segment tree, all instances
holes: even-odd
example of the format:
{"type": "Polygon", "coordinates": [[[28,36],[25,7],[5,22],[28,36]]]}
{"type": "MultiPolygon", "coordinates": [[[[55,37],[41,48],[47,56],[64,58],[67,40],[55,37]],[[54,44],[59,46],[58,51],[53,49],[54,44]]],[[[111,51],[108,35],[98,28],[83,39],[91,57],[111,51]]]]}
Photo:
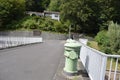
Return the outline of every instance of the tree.
{"type": "Polygon", "coordinates": [[[50,2],[50,0],[26,0],[26,10],[33,11],[38,11],[43,12],[48,6],[50,2]]]}
{"type": "Polygon", "coordinates": [[[116,24],[118,23],[110,22],[108,30],[108,36],[110,41],[110,45],[112,52],[112,53],[117,54],[119,53],[120,55],[120,25],[116,24]],[[111,37],[111,35],[112,35],[112,36],[111,37]]]}
{"type": "Polygon", "coordinates": [[[120,21],[119,17],[120,15],[120,8],[119,10],[120,4],[119,6],[120,1],[118,0],[61,0],[61,4],[62,3],[60,7],[61,9],[61,19],[63,22],[69,20],[71,24],[75,24],[79,25],[82,32],[86,32],[88,33],[93,32],[91,33],[96,33],[100,30],[106,29],[107,31],[108,27],[108,22],[112,20],[119,23],[120,21]]]}
{"type": "Polygon", "coordinates": [[[60,0],[51,0],[49,5],[48,8],[49,11],[60,11],[59,6],[60,8],[61,2],[60,0]]]}
{"type": "Polygon", "coordinates": [[[80,26],[83,32],[87,32],[86,31],[90,32],[94,32],[96,31],[97,33],[98,29],[99,28],[94,28],[94,26],[98,27],[96,25],[97,21],[96,18],[97,18],[96,14],[98,14],[94,12],[94,8],[95,10],[96,8],[96,4],[94,0],[62,0],[62,5],[60,6],[61,10],[61,17],[62,21],[66,21],[69,20],[71,24],[78,25],[80,26]],[[95,6],[93,6],[94,4],[95,6]]]}
{"type": "Polygon", "coordinates": [[[4,26],[12,22],[13,21],[20,19],[24,14],[25,8],[25,1],[23,0],[0,0],[0,24],[1,26],[0,27],[3,28],[3,26],[4,26]]]}
{"type": "Polygon", "coordinates": [[[120,4],[119,6],[120,1],[118,0],[95,0],[98,5],[99,9],[98,7],[99,15],[98,17],[101,22],[98,24],[102,27],[99,28],[104,29],[108,30],[106,29],[108,29],[108,25],[109,21],[112,21],[120,23],[120,18],[119,20],[120,12],[120,8],[119,10],[120,4]]]}
{"type": "Polygon", "coordinates": [[[34,10],[35,2],[32,0],[25,0],[26,10],[26,11],[30,11],[34,10]]]}
{"type": "Polygon", "coordinates": [[[114,8],[113,14],[114,14],[112,19],[113,19],[114,22],[116,22],[120,23],[120,17],[119,19],[120,15],[120,4],[119,6],[120,0],[112,0],[111,2],[111,6],[112,4],[114,8]]]}

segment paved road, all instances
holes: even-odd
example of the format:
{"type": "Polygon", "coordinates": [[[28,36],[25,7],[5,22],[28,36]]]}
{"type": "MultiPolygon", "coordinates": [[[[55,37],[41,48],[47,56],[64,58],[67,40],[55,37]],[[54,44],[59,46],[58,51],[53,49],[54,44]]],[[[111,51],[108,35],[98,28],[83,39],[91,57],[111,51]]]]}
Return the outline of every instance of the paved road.
{"type": "Polygon", "coordinates": [[[53,80],[53,78],[57,70],[60,59],[63,54],[63,48],[64,41],[61,41],[57,40],[55,41],[46,41],[43,43],[31,45],[25,46],[14,48],[2,50],[0,50],[0,80],[53,80]]]}

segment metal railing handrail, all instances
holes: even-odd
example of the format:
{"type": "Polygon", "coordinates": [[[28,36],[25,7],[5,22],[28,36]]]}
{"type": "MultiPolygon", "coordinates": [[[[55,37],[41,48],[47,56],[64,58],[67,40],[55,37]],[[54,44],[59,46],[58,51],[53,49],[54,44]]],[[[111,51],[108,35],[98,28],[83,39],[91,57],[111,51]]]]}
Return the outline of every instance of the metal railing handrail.
{"type": "Polygon", "coordinates": [[[90,47],[80,42],[78,42],[84,46],[84,47],[88,48],[93,51],[98,53],[103,56],[116,58],[120,58],[120,55],[116,55],[106,54],[100,51],[90,47]]]}
{"type": "Polygon", "coordinates": [[[98,53],[99,55],[106,56],[107,58],[108,55],[95,49],[88,46],[80,42],[80,44],[89,49],[93,51],[98,53]]]}
{"type": "MultiPolygon", "coordinates": [[[[83,52],[79,54],[81,54],[80,57],[82,62],[84,66],[88,72],[88,74],[91,79],[92,80],[97,80],[95,79],[100,80],[105,80],[106,70],[107,65],[107,61],[110,60],[108,58],[112,59],[111,60],[109,68],[110,68],[108,73],[109,75],[108,74],[108,79],[106,80],[111,80],[112,77],[112,80],[116,80],[118,78],[116,77],[117,75],[118,68],[117,70],[118,66],[118,63],[119,65],[118,60],[120,59],[120,55],[116,55],[106,54],[90,47],[86,45],[81,42],[78,43],[80,43],[82,47],[82,51],[80,52],[83,52]],[[112,68],[113,64],[111,63],[113,63],[113,59],[115,59],[115,64],[114,73],[115,74],[111,73],[112,72],[112,68]],[[92,71],[92,69],[94,69],[101,72],[99,72],[99,73],[93,70],[95,72],[95,73],[90,72],[92,71]],[[95,65],[100,65],[98,66],[94,66],[88,63],[91,63],[95,65]],[[88,56],[88,62],[86,59],[88,56]],[[94,76],[97,75],[97,77],[94,76]],[[113,75],[113,77],[110,76],[113,75]],[[93,61],[96,60],[98,61],[93,61]],[[89,59],[90,57],[90,61],[89,59]],[[86,66],[87,64],[87,68],[86,66]],[[94,62],[91,62],[92,61],[94,62]]],[[[119,78],[120,80],[120,75],[119,78]]]]}
{"type": "Polygon", "coordinates": [[[107,57],[118,58],[120,58],[120,55],[112,55],[108,54],[107,57]]]}

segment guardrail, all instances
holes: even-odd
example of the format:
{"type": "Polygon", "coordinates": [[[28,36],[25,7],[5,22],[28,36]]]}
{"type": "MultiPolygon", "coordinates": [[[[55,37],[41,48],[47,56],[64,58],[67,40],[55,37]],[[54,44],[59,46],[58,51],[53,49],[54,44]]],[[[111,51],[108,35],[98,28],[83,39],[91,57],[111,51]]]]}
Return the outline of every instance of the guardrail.
{"type": "Polygon", "coordinates": [[[82,43],[81,43],[82,45],[80,53],[80,58],[82,62],[82,64],[83,64],[85,68],[88,73],[89,76],[91,80],[120,80],[120,76],[118,68],[120,68],[120,66],[118,66],[120,63],[119,64],[120,56],[120,55],[108,55],[103,53],[99,51],[89,47],[82,43]],[[113,68],[114,65],[114,70],[113,68]]]}
{"type": "Polygon", "coordinates": [[[42,42],[42,38],[40,37],[12,37],[4,36],[0,36],[0,49],[5,48],[17,46],[29,44],[34,43],[42,42]]]}
{"type": "Polygon", "coordinates": [[[107,72],[108,76],[108,80],[120,80],[120,64],[119,59],[120,61],[120,55],[107,55],[108,60],[109,58],[110,63],[109,70],[106,70],[110,72],[107,72]],[[114,64],[115,64],[115,65],[114,66],[114,64]]]}

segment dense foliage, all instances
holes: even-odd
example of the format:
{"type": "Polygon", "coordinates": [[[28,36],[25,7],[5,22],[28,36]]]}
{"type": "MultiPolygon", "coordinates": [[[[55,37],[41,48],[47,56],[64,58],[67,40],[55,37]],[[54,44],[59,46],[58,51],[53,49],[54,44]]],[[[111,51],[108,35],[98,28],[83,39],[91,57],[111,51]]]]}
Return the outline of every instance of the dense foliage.
{"type": "Polygon", "coordinates": [[[111,54],[111,53],[114,54],[120,54],[120,25],[119,25],[116,23],[110,22],[109,25],[108,31],[100,31],[95,38],[95,39],[98,43],[100,46],[102,51],[106,53],[111,54]]]}
{"type": "Polygon", "coordinates": [[[120,18],[119,20],[120,14],[120,4],[119,6],[120,0],[0,0],[0,27],[3,26],[3,27],[7,25],[8,24],[10,24],[18,19],[20,19],[23,15],[25,11],[25,10],[30,11],[39,11],[41,12],[45,10],[56,11],[60,11],[61,15],[61,20],[62,24],[63,22],[68,24],[69,22],[69,25],[72,25],[73,30],[76,31],[87,33],[94,33],[94,34],[98,32],[99,30],[108,29],[108,25],[107,25],[109,21],[114,20],[112,21],[120,23],[120,18]]]}
{"type": "Polygon", "coordinates": [[[26,10],[29,11],[36,11],[43,12],[48,6],[50,2],[50,0],[25,0],[26,4],[26,10]]]}
{"type": "Polygon", "coordinates": [[[62,3],[60,7],[61,7],[61,17],[62,21],[70,21],[71,24],[79,25],[80,28],[81,26],[81,31],[83,32],[92,33],[90,32],[95,33],[96,33],[100,30],[107,29],[108,27],[108,25],[107,25],[109,21],[114,20],[115,22],[119,22],[120,12],[119,14],[120,10],[118,7],[120,7],[120,5],[117,4],[120,3],[120,1],[118,0],[61,0],[61,4],[62,3]]]}
{"type": "Polygon", "coordinates": [[[97,41],[101,51],[107,53],[107,54],[111,54],[110,46],[109,41],[108,34],[107,36],[107,31],[103,31],[105,30],[101,31],[98,33],[97,32],[97,36],[95,38],[96,42],[97,41]]]}
{"type": "Polygon", "coordinates": [[[23,0],[0,0],[0,29],[2,29],[6,28],[5,25],[9,24],[13,21],[20,19],[24,14],[25,8],[25,1],[23,0]]]}
{"type": "Polygon", "coordinates": [[[108,36],[110,41],[110,45],[111,47],[112,53],[116,54],[120,54],[120,25],[119,25],[116,23],[111,22],[108,29],[108,36]]]}
{"type": "Polygon", "coordinates": [[[52,11],[60,11],[60,9],[61,1],[59,0],[51,0],[47,10],[52,11]]]}
{"type": "Polygon", "coordinates": [[[49,31],[61,33],[68,33],[68,25],[66,24],[62,24],[62,23],[55,20],[53,20],[47,17],[46,18],[37,16],[26,16],[26,17],[8,26],[12,26],[11,30],[12,29],[28,29],[26,30],[31,29],[31,30],[34,29],[38,29],[42,31],[49,31]]]}

